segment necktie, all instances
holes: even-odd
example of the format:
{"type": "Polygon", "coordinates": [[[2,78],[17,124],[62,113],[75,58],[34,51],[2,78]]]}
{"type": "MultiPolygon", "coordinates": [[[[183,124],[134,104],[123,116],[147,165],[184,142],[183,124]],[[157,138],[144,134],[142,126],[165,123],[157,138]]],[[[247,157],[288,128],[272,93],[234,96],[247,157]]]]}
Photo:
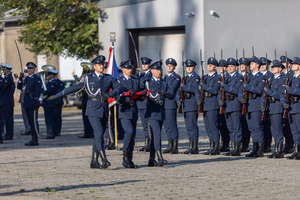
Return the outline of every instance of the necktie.
{"type": "Polygon", "coordinates": [[[102,83],[103,76],[101,75],[99,75],[99,83],[102,83]]]}

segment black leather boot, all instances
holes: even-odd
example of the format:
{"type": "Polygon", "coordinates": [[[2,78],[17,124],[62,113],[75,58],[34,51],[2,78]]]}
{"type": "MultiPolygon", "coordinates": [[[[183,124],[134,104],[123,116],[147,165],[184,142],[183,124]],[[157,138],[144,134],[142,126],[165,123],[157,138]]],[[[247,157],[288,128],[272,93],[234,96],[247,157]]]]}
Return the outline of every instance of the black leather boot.
{"type": "Polygon", "coordinates": [[[267,156],[267,158],[274,158],[275,154],[276,155],[278,148],[278,143],[275,143],[275,148],[274,146],[275,151],[270,155],[267,156]]]}
{"type": "Polygon", "coordinates": [[[174,143],[173,145],[173,140],[168,140],[168,148],[163,151],[164,155],[166,153],[170,153],[172,151],[173,147],[174,143]]]}
{"type": "Polygon", "coordinates": [[[193,147],[193,141],[189,141],[189,148],[184,152],[182,153],[185,154],[189,154],[193,147]]]}
{"type": "Polygon", "coordinates": [[[122,165],[126,168],[131,168],[130,159],[130,154],[129,150],[124,150],[123,153],[123,161],[122,165]]]}
{"type": "Polygon", "coordinates": [[[249,151],[249,146],[250,140],[247,138],[243,138],[242,141],[242,145],[241,152],[249,152],[250,150],[249,151]]]}
{"type": "Polygon", "coordinates": [[[222,139],[222,147],[220,148],[220,152],[229,152],[230,151],[229,142],[230,144],[229,138],[225,138],[227,137],[223,138],[222,139]]]}
{"type": "Polygon", "coordinates": [[[145,138],[145,145],[138,150],[141,151],[146,151],[144,150],[150,146],[150,138],[145,138]]]}
{"type": "Polygon", "coordinates": [[[253,156],[256,157],[264,157],[264,143],[258,143],[258,148],[255,155],[253,156]]]}
{"type": "Polygon", "coordinates": [[[162,155],[161,150],[160,150],[156,152],[158,159],[158,166],[162,166],[168,163],[167,160],[164,160],[162,155]]]}
{"type": "MultiPolygon", "coordinates": [[[[231,150],[226,153],[222,154],[225,156],[231,156],[231,154],[234,150],[234,142],[231,142],[231,150]]],[[[221,151],[221,150],[220,149],[220,151],[221,151]]]]}
{"type": "Polygon", "coordinates": [[[240,156],[241,154],[241,149],[240,151],[241,147],[241,143],[235,142],[234,143],[234,149],[231,153],[230,155],[233,156],[240,156]]]}
{"type": "Polygon", "coordinates": [[[155,151],[150,151],[150,155],[149,159],[148,164],[149,167],[158,166],[158,164],[156,160],[155,159],[155,151]]]}
{"type": "Polygon", "coordinates": [[[214,144],[211,140],[210,143],[210,147],[208,151],[203,153],[203,155],[210,155],[210,153],[213,149],[214,148],[214,144]]]}
{"type": "Polygon", "coordinates": [[[277,148],[276,153],[274,157],[275,158],[283,158],[284,156],[283,148],[283,144],[277,144],[277,148]]]}
{"type": "Polygon", "coordinates": [[[129,161],[131,165],[131,168],[138,168],[138,165],[135,165],[132,160],[133,158],[133,151],[130,151],[129,157],[129,161]]]}
{"type": "Polygon", "coordinates": [[[109,150],[115,150],[116,148],[115,143],[116,142],[112,141],[111,142],[107,147],[106,149],[109,150]]]}
{"type": "Polygon", "coordinates": [[[102,167],[98,161],[99,155],[99,153],[97,152],[93,152],[92,155],[92,160],[90,166],[90,168],[97,168],[101,169],[102,167]]]}
{"type": "Polygon", "coordinates": [[[296,144],[295,147],[295,152],[298,152],[294,159],[296,160],[300,160],[300,153],[299,155],[300,149],[300,144],[296,144]]]}
{"type": "Polygon", "coordinates": [[[213,150],[210,152],[210,155],[220,155],[219,144],[219,142],[212,142],[214,143],[213,147],[214,146],[213,150]]]}
{"type": "Polygon", "coordinates": [[[104,168],[108,168],[106,167],[111,166],[110,162],[108,161],[104,152],[105,151],[101,151],[100,150],[99,155],[102,161],[102,167],[104,168]]]}
{"type": "Polygon", "coordinates": [[[170,153],[171,154],[178,154],[178,140],[173,140],[173,147],[170,153]]]}
{"type": "MultiPolygon", "coordinates": [[[[300,151],[300,144],[296,144],[295,147],[295,151],[292,155],[287,157],[287,159],[295,159],[295,158],[299,153],[300,151]]],[[[300,155],[298,156],[299,158],[300,155]]]]}
{"type": "Polygon", "coordinates": [[[193,143],[192,148],[190,152],[190,154],[198,154],[199,152],[198,145],[198,141],[192,141],[193,143]]]}
{"type": "Polygon", "coordinates": [[[253,150],[249,153],[251,154],[246,154],[245,158],[246,157],[254,157],[254,156],[256,153],[258,149],[258,143],[256,142],[254,143],[253,144],[253,150]]]}

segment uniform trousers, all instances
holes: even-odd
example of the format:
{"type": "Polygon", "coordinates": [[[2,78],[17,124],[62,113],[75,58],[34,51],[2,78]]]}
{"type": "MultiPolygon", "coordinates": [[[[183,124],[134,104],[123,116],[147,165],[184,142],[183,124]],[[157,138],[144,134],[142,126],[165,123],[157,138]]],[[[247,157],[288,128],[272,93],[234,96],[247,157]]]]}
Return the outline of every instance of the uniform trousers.
{"type": "Polygon", "coordinates": [[[125,132],[124,136],[123,145],[123,150],[127,150],[132,151],[134,150],[135,141],[136,131],[137,120],[128,119],[124,119],[122,118],[120,119],[125,132]]]}
{"type": "Polygon", "coordinates": [[[241,115],[241,119],[242,133],[242,137],[243,139],[247,139],[249,141],[251,136],[248,126],[247,122],[246,115],[241,115]]]}
{"type": "Polygon", "coordinates": [[[246,114],[247,122],[250,133],[252,136],[252,142],[255,143],[264,143],[264,135],[262,126],[262,122],[261,119],[262,115],[261,111],[254,111],[256,112],[251,112],[246,114]]]}
{"type": "Polygon", "coordinates": [[[270,127],[273,138],[274,136],[275,143],[283,144],[283,137],[282,124],[282,120],[283,114],[282,113],[279,113],[275,114],[270,114],[270,127]]]}
{"type": "Polygon", "coordinates": [[[205,111],[203,113],[204,122],[206,131],[210,141],[217,142],[221,141],[220,140],[220,134],[217,126],[218,114],[219,110],[217,109],[213,110],[205,111]]]}
{"type": "Polygon", "coordinates": [[[198,116],[198,112],[196,111],[192,111],[188,112],[184,112],[184,118],[187,131],[188,137],[190,141],[198,141],[199,133],[197,124],[198,116]]]}
{"type": "Polygon", "coordinates": [[[2,106],[2,110],[4,122],[6,131],[6,135],[12,138],[14,135],[14,125],[13,110],[13,106],[5,105],[6,106],[2,106]]]}
{"type": "Polygon", "coordinates": [[[21,103],[22,115],[23,120],[25,128],[25,131],[26,133],[31,132],[30,124],[29,123],[26,113],[23,103],[21,103]]]}
{"type": "Polygon", "coordinates": [[[161,133],[163,122],[163,121],[152,119],[148,119],[149,121],[150,127],[151,125],[151,130],[152,138],[150,146],[150,151],[160,151],[161,149],[161,133]]]}
{"type": "Polygon", "coordinates": [[[37,109],[36,109],[32,107],[30,108],[25,108],[26,114],[31,128],[32,138],[33,141],[38,141],[37,133],[35,128],[34,121],[34,115],[36,115],[36,125],[37,131],[39,131],[38,118],[38,113],[37,109]]]}
{"type": "Polygon", "coordinates": [[[97,152],[102,151],[105,153],[104,143],[104,139],[103,138],[104,134],[108,121],[108,117],[104,115],[103,114],[103,118],[101,118],[93,116],[89,116],[89,119],[91,124],[93,128],[94,133],[93,148],[93,152],[97,152]]]}
{"type": "Polygon", "coordinates": [[[228,142],[230,137],[229,132],[229,130],[227,125],[226,118],[225,114],[218,114],[218,129],[220,130],[221,138],[222,136],[222,141],[226,140],[226,138],[228,138],[228,142]]]}
{"type": "Polygon", "coordinates": [[[290,125],[291,131],[293,136],[294,144],[300,144],[300,113],[295,113],[297,114],[290,114],[290,118],[289,116],[290,121],[290,125]]]}
{"type": "Polygon", "coordinates": [[[53,131],[55,136],[57,136],[61,134],[62,120],[62,106],[63,105],[59,104],[55,106],[53,116],[53,131]]]}
{"type": "Polygon", "coordinates": [[[286,139],[291,140],[293,139],[293,136],[291,130],[289,119],[283,118],[282,121],[282,128],[283,134],[286,139]]]}
{"type": "Polygon", "coordinates": [[[55,137],[53,130],[54,121],[53,118],[54,112],[54,108],[44,108],[44,113],[46,126],[47,132],[47,137],[55,137]]]}
{"type": "Polygon", "coordinates": [[[86,111],[86,108],[87,104],[83,104],[85,105],[82,105],[82,115],[84,127],[84,135],[88,137],[93,137],[94,133],[93,135],[93,127],[92,127],[90,122],[88,116],[85,115],[86,111]]]}
{"type": "Polygon", "coordinates": [[[241,113],[240,111],[236,111],[234,112],[230,112],[225,114],[226,119],[226,123],[229,131],[230,136],[230,140],[231,142],[235,142],[240,143],[242,140],[242,135],[241,118],[241,113]]]}
{"type": "Polygon", "coordinates": [[[164,126],[168,141],[169,140],[178,140],[178,135],[177,118],[177,110],[175,109],[169,109],[165,110],[166,119],[164,121],[164,126]]]}

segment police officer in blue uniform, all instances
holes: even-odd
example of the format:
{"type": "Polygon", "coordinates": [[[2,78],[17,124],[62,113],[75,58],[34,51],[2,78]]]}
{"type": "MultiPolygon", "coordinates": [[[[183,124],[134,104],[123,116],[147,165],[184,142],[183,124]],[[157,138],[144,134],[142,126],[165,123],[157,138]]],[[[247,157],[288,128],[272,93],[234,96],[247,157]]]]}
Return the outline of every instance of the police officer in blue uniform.
{"type": "Polygon", "coordinates": [[[270,129],[275,141],[275,150],[276,151],[266,157],[270,158],[283,158],[283,136],[282,127],[283,107],[289,106],[285,101],[285,92],[283,87],[281,86],[285,84],[285,80],[286,79],[282,78],[281,71],[284,67],[278,60],[274,60],[272,65],[272,69],[274,76],[270,78],[268,86],[264,88],[264,93],[261,99],[261,111],[264,112],[269,111],[268,113],[267,120],[269,120],[270,129]],[[268,96],[268,105],[266,109],[265,105],[265,97],[266,93],[268,96]]]}
{"type": "Polygon", "coordinates": [[[198,108],[201,102],[200,97],[199,85],[200,81],[200,77],[195,71],[195,67],[197,64],[196,62],[190,59],[189,59],[184,62],[186,67],[187,75],[185,78],[182,89],[184,92],[184,98],[182,102],[179,99],[177,102],[178,106],[182,105],[184,116],[185,123],[189,140],[189,148],[184,152],[182,153],[187,154],[198,154],[199,152],[198,145],[198,141],[199,135],[197,123],[198,117],[198,108]]]}
{"type": "Polygon", "coordinates": [[[55,104],[57,99],[52,100],[48,100],[47,96],[48,97],[52,96],[50,95],[55,95],[59,87],[58,83],[55,78],[55,76],[58,72],[55,70],[50,69],[47,73],[48,83],[46,84],[46,88],[47,90],[42,89],[42,94],[44,94],[45,95],[42,102],[42,107],[44,108],[45,124],[46,122],[47,136],[43,139],[55,139],[54,126],[54,114],[55,104]]]}
{"type": "Polygon", "coordinates": [[[148,162],[148,166],[152,167],[153,166],[162,166],[168,163],[163,159],[161,148],[161,133],[163,122],[165,119],[165,108],[164,104],[166,98],[173,99],[175,98],[175,94],[173,93],[173,89],[164,81],[160,79],[162,74],[162,61],[157,61],[151,65],[151,69],[152,77],[151,79],[144,82],[140,88],[144,90],[147,89],[151,91],[147,99],[147,105],[146,109],[145,116],[148,120],[151,128],[151,132],[152,138],[150,145],[150,157],[148,162]],[[158,162],[156,162],[155,157],[155,151],[158,159],[158,162]]]}
{"type": "MultiPolygon", "coordinates": [[[[62,111],[63,101],[63,97],[56,99],[54,111],[53,116],[54,122],[53,127],[53,131],[55,136],[61,136],[62,118],[62,111]]],[[[57,93],[63,90],[64,90],[65,87],[63,82],[58,78],[58,74],[59,73],[55,74],[55,79],[57,83],[58,87],[57,86],[57,91],[54,93],[57,93]]]]}
{"type": "MultiPolygon", "coordinates": [[[[242,145],[241,152],[249,152],[250,150],[249,151],[250,135],[251,137],[247,122],[246,115],[242,115],[241,117],[242,133],[242,145]]],[[[247,72],[248,67],[249,69],[250,62],[247,58],[243,57],[239,59],[240,68],[241,74],[243,77],[243,81],[246,74],[247,76],[248,79],[248,76],[251,76],[251,74],[247,72]]]]}
{"type": "MultiPolygon", "coordinates": [[[[226,122],[225,115],[219,113],[218,116],[218,129],[220,130],[222,142],[222,145],[220,149],[220,152],[227,152],[230,150],[229,145],[230,138],[229,133],[229,131],[226,122]]],[[[225,78],[228,77],[229,74],[227,70],[227,64],[226,60],[222,59],[220,60],[219,61],[219,67],[221,78],[223,75],[223,69],[224,71],[225,78]],[[222,66],[224,67],[221,67],[222,66]]]]}
{"type": "Polygon", "coordinates": [[[218,97],[218,92],[220,88],[220,86],[219,82],[221,81],[221,77],[217,74],[216,69],[219,64],[217,60],[215,58],[211,57],[212,58],[209,58],[207,62],[207,66],[209,74],[205,76],[204,80],[205,81],[200,83],[200,85],[205,91],[204,103],[203,108],[203,115],[206,131],[210,141],[210,149],[206,152],[202,154],[207,155],[219,155],[220,153],[219,144],[220,138],[220,134],[217,125],[218,115],[220,107],[218,104],[217,95],[218,97]]]}
{"type": "MultiPolygon", "coordinates": [[[[167,153],[176,154],[178,153],[178,139],[179,133],[178,135],[177,118],[177,111],[178,105],[177,107],[176,99],[171,100],[167,98],[165,100],[165,115],[167,116],[164,122],[164,126],[166,134],[167,134],[168,142],[168,148],[163,151],[163,153],[167,153]]],[[[168,83],[168,85],[172,87],[174,95],[175,94],[176,94],[180,86],[181,81],[181,77],[177,74],[175,73],[175,69],[177,65],[177,63],[173,58],[169,58],[165,61],[166,65],[166,69],[167,73],[164,77],[163,80],[168,83]]]]}
{"type": "Polygon", "coordinates": [[[37,120],[38,116],[37,112],[40,105],[39,100],[39,99],[41,92],[41,80],[35,73],[36,68],[37,66],[32,62],[27,62],[26,66],[28,70],[28,75],[23,81],[23,74],[20,74],[20,78],[18,82],[17,87],[19,90],[24,90],[24,106],[29,123],[31,128],[32,138],[29,142],[24,145],[29,146],[34,146],[39,145],[38,141],[38,137],[37,133],[38,129],[38,124],[37,120]],[[36,119],[35,123],[34,119],[36,119]]]}
{"type": "Polygon", "coordinates": [[[252,136],[253,145],[253,149],[251,153],[246,155],[246,157],[263,157],[264,141],[264,137],[261,118],[262,114],[260,108],[260,103],[266,79],[259,70],[261,63],[259,59],[255,56],[253,56],[251,61],[250,68],[252,72],[252,76],[248,76],[247,84],[246,82],[241,88],[239,94],[239,99],[241,103],[247,105],[247,112],[246,116],[249,130],[252,136]],[[248,90],[248,103],[244,98],[243,94],[243,90],[248,90]]]}
{"type": "Polygon", "coordinates": [[[126,168],[137,168],[139,167],[132,162],[133,156],[133,152],[135,143],[136,129],[137,122],[138,118],[138,110],[136,102],[137,102],[138,98],[134,98],[137,92],[140,92],[139,80],[132,76],[133,65],[133,61],[131,60],[124,61],[119,65],[122,67],[123,75],[118,78],[118,82],[125,88],[125,92],[130,94],[125,96],[123,95],[117,95],[116,99],[119,104],[118,108],[119,110],[119,114],[118,118],[119,118],[125,130],[123,145],[123,161],[122,165],[126,168]]]}
{"type": "MultiPolygon", "coordinates": [[[[267,152],[271,152],[271,149],[272,137],[269,120],[269,110],[266,111],[267,116],[267,120],[266,121],[262,121],[264,136],[264,152],[267,153],[267,152]]],[[[269,71],[269,67],[271,63],[271,60],[264,58],[266,57],[261,57],[260,60],[261,64],[262,62],[260,69],[262,74],[269,80],[274,77],[273,73],[269,71]]]]}
{"type": "Polygon", "coordinates": [[[7,64],[4,64],[3,69],[5,77],[4,78],[4,86],[2,90],[2,97],[0,103],[0,105],[2,108],[3,117],[5,125],[6,130],[6,134],[3,136],[3,140],[13,140],[14,134],[14,120],[13,116],[14,100],[13,96],[14,94],[15,88],[15,84],[12,75],[11,71],[13,67],[7,64]]]}
{"type": "Polygon", "coordinates": [[[229,130],[231,145],[233,149],[223,155],[228,156],[240,156],[241,152],[240,150],[241,146],[242,137],[241,116],[241,104],[238,99],[238,96],[240,88],[243,84],[243,76],[237,73],[238,63],[234,58],[229,58],[227,61],[227,68],[229,75],[225,78],[225,82],[221,82],[220,85],[221,88],[224,88],[225,94],[225,102],[222,101],[222,89],[219,90],[218,98],[218,102],[219,106],[224,106],[226,123],[229,130]]]}
{"type": "MultiPolygon", "coordinates": [[[[292,153],[294,150],[294,144],[293,137],[290,126],[290,123],[288,119],[284,118],[283,121],[283,132],[285,139],[284,152],[287,153],[292,153]]],[[[289,73],[289,78],[291,79],[294,75],[294,71],[291,70],[291,63],[293,62],[290,58],[286,58],[286,56],[281,56],[280,59],[281,62],[284,66],[285,67],[283,71],[282,72],[283,77],[286,79],[287,77],[287,73],[289,73]],[[289,63],[286,63],[286,59],[287,61],[289,63]]]]}
{"type": "Polygon", "coordinates": [[[91,168],[106,168],[111,165],[108,161],[105,152],[103,136],[108,120],[109,109],[107,99],[123,92],[122,86],[112,76],[107,74],[103,74],[104,68],[105,57],[101,55],[94,58],[92,62],[94,65],[95,73],[91,74],[87,74],[83,77],[79,83],[75,84],[52,96],[48,98],[49,100],[56,99],[63,96],[79,90],[84,87],[86,88],[89,99],[87,103],[86,115],[88,116],[94,131],[93,151],[91,164],[90,165],[91,168]],[[102,160],[102,165],[98,161],[99,155],[102,160]],[[114,90],[110,91],[111,87],[114,90]]]}
{"type": "Polygon", "coordinates": [[[293,62],[292,69],[294,72],[294,76],[290,77],[290,81],[288,85],[284,85],[286,91],[290,96],[290,97],[289,119],[291,131],[293,136],[293,140],[295,144],[295,151],[291,156],[287,157],[289,159],[293,159],[300,160],[300,108],[300,59],[297,57],[295,57],[293,62]]]}
{"type": "MultiPolygon", "coordinates": [[[[4,81],[4,79],[1,75],[0,73],[0,92],[1,90],[2,91],[3,88],[5,84],[4,81]]],[[[3,144],[2,133],[0,133],[0,144],[3,144]]],[[[3,128],[3,125],[1,120],[0,122],[0,130],[4,129],[3,128]]],[[[3,116],[2,112],[1,111],[0,114],[0,120],[3,116]]],[[[2,92],[1,92],[0,93],[0,100],[2,97],[2,92]]],[[[0,111],[2,109],[1,105],[0,107],[0,111]]]]}
{"type": "MultiPolygon", "coordinates": [[[[148,124],[148,120],[143,116],[145,116],[146,106],[146,101],[142,101],[144,102],[137,102],[137,104],[139,111],[139,115],[142,123],[144,136],[145,138],[145,144],[141,149],[140,147],[139,151],[150,151],[150,145],[151,139],[149,134],[150,130],[149,131],[150,126],[148,124]]],[[[137,78],[139,79],[141,84],[148,80],[152,77],[150,65],[152,60],[146,57],[142,57],[141,60],[142,64],[142,68],[144,72],[137,78]]]]}

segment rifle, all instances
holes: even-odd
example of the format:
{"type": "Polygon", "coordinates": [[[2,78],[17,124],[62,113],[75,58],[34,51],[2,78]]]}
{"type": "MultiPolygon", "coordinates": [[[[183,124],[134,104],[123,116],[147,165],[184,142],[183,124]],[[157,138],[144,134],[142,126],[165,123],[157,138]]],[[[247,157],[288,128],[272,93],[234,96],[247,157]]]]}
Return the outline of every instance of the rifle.
{"type": "Polygon", "coordinates": [[[136,45],[133,37],[131,32],[129,31],[128,31],[132,42],[134,47],[135,53],[137,64],[137,66],[136,71],[137,69],[136,75],[138,76],[140,74],[141,70],[139,63],[139,57],[137,51],[136,45]]]}
{"type": "MultiPolygon", "coordinates": [[[[181,93],[180,98],[181,102],[183,102],[184,98],[184,94],[183,85],[185,80],[185,76],[184,61],[184,51],[182,51],[182,61],[183,75],[181,82],[181,93]]],[[[178,109],[178,113],[182,113],[182,103],[181,103],[180,107],[178,109]]]]}
{"type": "MultiPolygon", "coordinates": [[[[243,104],[242,109],[242,115],[246,115],[247,111],[247,107],[246,104],[243,104]]],[[[248,68],[246,64],[246,66],[244,80],[244,84],[248,83],[247,82],[247,75],[248,69],[246,68],[248,68]]],[[[246,101],[247,103],[248,99],[248,91],[246,90],[244,90],[244,98],[246,101]]],[[[243,57],[245,58],[244,48],[243,51],[243,57]]],[[[254,50],[252,46],[253,56],[254,54],[254,50]]]]}
{"type": "MultiPolygon", "coordinates": [[[[287,50],[286,52],[286,60],[287,74],[286,85],[289,85],[290,80],[289,79],[289,70],[287,56],[287,50]]],[[[284,110],[283,117],[284,119],[288,119],[288,108],[285,108],[284,110]]],[[[286,103],[289,104],[290,104],[290,96],[287,91],[286,89],[286,103]]]]}
{"type": "MultiPolygon", "coordinates": [[[[225,80],[225,77],[223,65],[223,57],[222,48],[221,50],[221,60],[222,74],[223,75],[222,78],[222,82],[226,81],[225,80]]],[[[222,100],[224,103],[225,99],[225,90],[223,86],[222,91],[222,100]]],[[[219,114],[223,114],[225,113],[224,109],[224,105],[223,104],[220,108],[219,114]]]]}
{"type": "MultiPolygon", "coordinates": [[[[236,59],[238,63],[238,49],[236,49],[236,59]]],[[[239,68],[237,66],[237,73],[239,73],[239,68]]]]}
{"type": "MultiPolygon", "coordinates": [[[[262,116],[261,120],[263,121],[267,121],[267,115],[266,110],[265,110],[262,115],[262,116]]],[[[268,95],[269,94],[265,93],[265,100],[264,107],[267,108],[268,102],[268,95]]],[[[265,83],[265,87],[268,87],[268,82],[269,84],[268,77],[268,70],[267,71],[266,81],[265,83]]],[[[268,69],[268,64],[267,53],[266,55],[266,70],[267,68],[268,69]]]]}
{"type": "MultiPolygon", "coordinates": [[[[201,86],[201,103],[198,108],[198,113],[202,113],[203,112],[203,108],[204,94],[204,90],[201,86]]],[[[202,58],[202,51],[200,48],[200,64],[202,68],[202,71],[201,82],[204,82],[204,70],[202,58]]]]}

